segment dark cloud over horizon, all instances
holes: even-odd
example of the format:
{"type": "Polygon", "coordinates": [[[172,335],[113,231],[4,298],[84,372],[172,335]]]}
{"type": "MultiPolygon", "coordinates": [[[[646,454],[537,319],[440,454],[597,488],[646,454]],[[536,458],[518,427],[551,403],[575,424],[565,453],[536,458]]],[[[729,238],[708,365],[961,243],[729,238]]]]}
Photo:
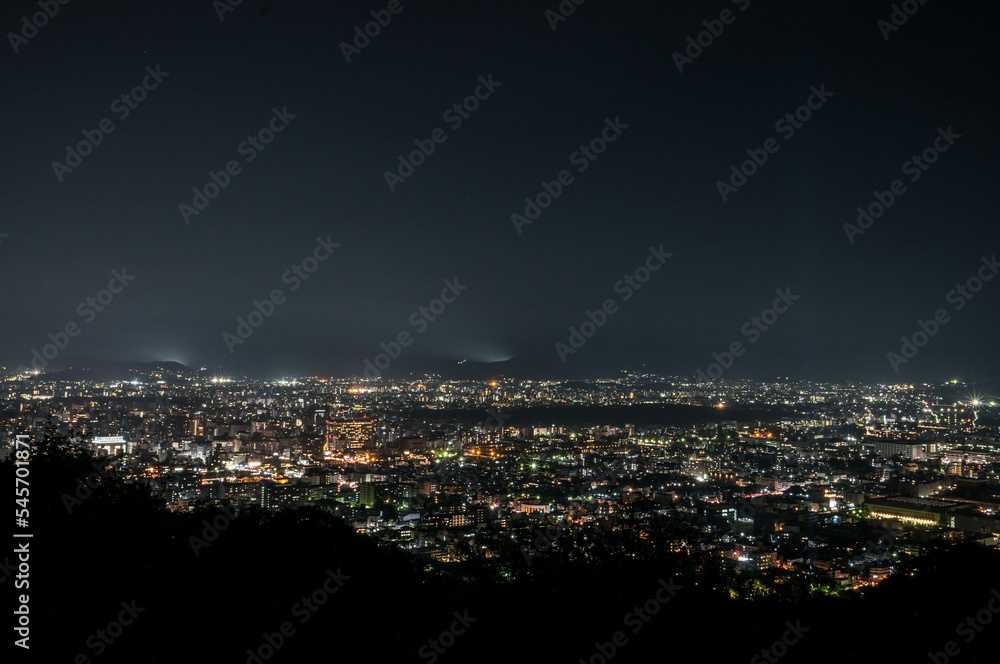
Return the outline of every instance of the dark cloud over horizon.
{"type": "MultiPolygon", "coordinates": [[[[6,214],[0,224],[2,365],[23,365],[70,322],[81,329],[50,364],[60,366],[88,360],[171,360],[267,376],[301,373],[355,374],[403,332],[412,336],[386,374],[441,370],[460,361],[493,362],[525,375],[583,377],[644,368],[666,374],[693,374],[738,341],[747,347],[725,376],[898,381],[994,378],[998,364],[996,333],[1000,280],[988,281],[960,310],[948,295],[997,252],[996,13],[987,2],[927,2],[885,39],[877,24],[892,14],[892,3],[831,3],[807,6],[723,0],[690,4],[585,2],[552,31],[544,13],[560,6],[556,0],[521,5],[402,2],[403,9],[347,63],[340,44],[388,3],[241,3],[220,20],[211,2],[154,2],[68,3],[15,52],[7,38],[0,60],[5,92],[3,140],[6,214]],[[897,375],[886,358],[942,308],[950,318],[897,375]],[[617,310],[564,364],[554,348],[611,298],[617,310]],[[106,117],[115,128],[60,181],[51,166],[106,117]],[[441,128],[447,138],[391,192],[383,173],[441,128]],[[724,203],[716,184],[771,139],[779,147],[724,203]],[[232,354],[223,338],[277,288],[285,298],[232,354]],[[843,229],[898,179],[906,188],[852,245],[843,229]],[[566,169],[574,179],[520,234],[511,219],[566,169]],[[742,329],[787,287],[800,298],[753,344],[742,329]],[[674,57],[725,8],[734,20],[679,73],[674,57]],[[188,224],[178,210],[232,161],[240,169],[188,224]],[[650,247],[662,247],[673,256],[626,300],[615,284],[644,265],[650,247]],[[124,267],[135,278],[89,321],[78,309],[124,267]],[[914,182],[903,166],[950,129],[958,136],[914,182]],[[823,86],[832,93],[791,135],[775,124],[823,86]],[[313,254],[319,237],[341,245],[296,287],[284,275],[313,254]],[[628,126],[592,161],[573,156],[616,119],[628,126]],[[116,102],[158,67],[167,74],[125,115],[116,102]],[[455,278],[467,288],[432,321],[420,315],[455,278]],[[262,150],[243,142],[268,126],[276,111],[294,115],[262,150]],[[479,89],[481,97],[457,128],[444,114],[479,89]],[[500,83],[485,97],[480,76],[500,83]]],[[[19,0],[0,10],[5,36],[39,7],[19,0]]]]}

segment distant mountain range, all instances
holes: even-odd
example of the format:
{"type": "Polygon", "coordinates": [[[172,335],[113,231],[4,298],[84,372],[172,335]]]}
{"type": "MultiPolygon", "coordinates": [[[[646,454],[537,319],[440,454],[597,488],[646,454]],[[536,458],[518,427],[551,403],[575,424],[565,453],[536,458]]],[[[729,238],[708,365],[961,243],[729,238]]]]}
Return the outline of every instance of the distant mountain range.
{"type": "Polygon", "coordinates": [[[70,380],[91,380],[103,382],[121,380],[132,380],[138,375],[145,375],[152,371],[160,370],[175,373],[193,373],[193,370],[180,363],[171,361],[160,361],[144,363],[138,362],[92,360],[59,370],[46,372],[45,379],[70,380]]]}

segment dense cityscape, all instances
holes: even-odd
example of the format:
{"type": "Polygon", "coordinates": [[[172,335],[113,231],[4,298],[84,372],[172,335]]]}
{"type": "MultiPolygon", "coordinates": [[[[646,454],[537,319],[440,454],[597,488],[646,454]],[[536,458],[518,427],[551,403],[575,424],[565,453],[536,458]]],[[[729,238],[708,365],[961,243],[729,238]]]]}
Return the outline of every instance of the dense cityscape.
{"type": "MultiPolygon", "coordinates": [[[[237,513],[252,506],[272,511],[312,505],[347,521],[356,531],[423,559],[445,564],[496,556],[497,538],[514,540],[527,564],[558,546],[586,559],[586,533],[638,525],[645,539],[659,521],[676,526],[675,537],[654,542],[672,552],[708,551],[755,579],[764,590],[792,582],[829,593],[862,590],[892,575],[905,557],[919,555],[921,544],[938,537],[996,546],[1000,535],[1000,437],[996,401],[957,379],[934,385],[837,385],[777,380],[698,383],[689,378],[623,373],[620,378],[586,381],[451,381],[433,375],[405,381],[306,377],[264,382],[221,376],[168,363],[130,371],[126,379],[100,382],[39,374],[9,376],[3,384],[2,423],[6,437],[62,435],[98,457],[101,468],[146,488],[170,510],[183,511],[206,505],[228,506],[237,513]]],[[[71,513],[101,477],[89,476],[61,498],[71,513]]]]}
{"type": "Polygon", "coordinates": [[[1000,647],[1000,372],[996,93],[985,75],[1000,63],[997,4],[974,0],[809,3],[538,0],[486,3],[370,2],[15,0],[3,4],[4,216],[0,231],[0,487],[9,509],[0,576],[7,607],[8,661],[75,664],[648,664],[652,662],[995,664],[1000,647]]]}

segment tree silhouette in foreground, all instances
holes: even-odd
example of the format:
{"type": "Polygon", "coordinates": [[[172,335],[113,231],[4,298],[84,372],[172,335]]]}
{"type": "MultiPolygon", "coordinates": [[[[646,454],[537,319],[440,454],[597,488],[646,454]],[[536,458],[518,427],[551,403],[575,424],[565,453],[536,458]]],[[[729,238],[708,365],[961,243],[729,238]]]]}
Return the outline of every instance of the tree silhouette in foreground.
{"type": "MultiPolygon", "coordinates": [[[[67,439],[52,435],[35,446],[30,464],[31,574],[30,594],[32,634],[30,660],[73,662],[79,654],[94,662],[242,662],[287,620],[295,630],[268,662],[333,661],[350,656],[381,663],[430,661],[419,649],[451,626],[456,610],[476,620],[439,658],[441,662],[537,662],[589,660],[597,643],[609,643],[618,630],[628,639],[615,656],[615,663],[722,657],[745,662],[781,636],[789,620],[809,629],[783,661],[924,661],[955,637],[955,624],[987,606],[992,588],[1000,588],[1000,556],[995,549],[938,542],[896,574],[860,597],[809,597],[804,593],[763,593],[757,579],[737,574],[713,552],[700,550],[691,527],[656,517],[644,525],[633,517],[624,528],[599,527],[560,535],[528,561],[520,547],[531,540],[479,534],[464,563],[426,568],[411,555],[356,533],[349,525],[317,508],[294,508],[275,513],[250,508],[231,520],[219,506],[201,506],[190,512],[172,513],[141,484],[127,481],[67,439]],[[674,578],[681,589],[634,633],[625,616],[654,597],[660,581],[674,578]],[[118,616],[123,602],[134,601],[144,611],[95,657],[95,634],[118,616]],[[336,572],[348,578],[323,606],[304,612],[300,603],[336,572]],[[63,495],[72,495],[96,465],[105,474],[86,497],[68,509],[63,495]],[[675,537],[692,538],[688,550],[672,553],[664,543],[675,537]],[[211,540],[205,524],[224,525],[211,540]]],[[[962,647],[961,662],[987,661],[1000,639],[1000,618],[962,647]]],[[[15,467],[9,458],[0,465],[4,495],[12,495],[15,467]]],[[[13,578],[2,583],[14,595],[13,578]]]]}

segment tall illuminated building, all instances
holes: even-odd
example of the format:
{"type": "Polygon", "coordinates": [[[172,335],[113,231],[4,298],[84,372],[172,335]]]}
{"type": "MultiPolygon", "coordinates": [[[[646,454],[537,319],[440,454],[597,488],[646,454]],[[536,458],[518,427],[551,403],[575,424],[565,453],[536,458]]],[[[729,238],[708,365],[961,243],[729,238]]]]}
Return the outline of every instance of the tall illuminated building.
{"type": "Polygon", "coordinates": [[[326,420],[326,440],[324,452],[328,454],[349,449],[361,449],[371,444],[374,439],[374,421],[366,419],[354,419],[350,420],[326,420]]]}

